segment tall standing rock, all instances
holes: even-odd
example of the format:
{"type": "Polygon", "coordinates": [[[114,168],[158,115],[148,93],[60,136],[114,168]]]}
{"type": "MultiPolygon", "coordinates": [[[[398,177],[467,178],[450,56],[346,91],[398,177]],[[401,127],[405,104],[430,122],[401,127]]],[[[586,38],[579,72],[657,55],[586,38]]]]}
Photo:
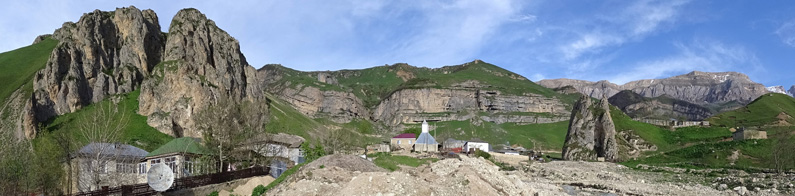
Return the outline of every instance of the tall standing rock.
{"type": "Polygon", "coordinates": [[[610,110],[608,102],[606,98],[602,98],[599,102],[593,104],[590,97],[583,95],[575,104],[573,108],[566,138],[563,149],[563,159],[568,160],[580,160],[595,161],[599,157],[604,157],[605,161],[618,161],[618,151],[615,126],[610,115],[610,110]]]}
{"type": "Polygon", "coordinates": [[[141,83],[151,68],[160,61],[164,43],[157,16],[152,10],[141,11],[132,6],[127,8],[119,8],[111,12],[104,12],[97,10],[83,15],[77,23],[68,22],[63,24],[62,28],[56,30],[52,37],[60,41],[52,53],[44,69],[37,72],[34,78],[34,94],[31,108],[35,114],[36,121],[41,122],[58,115],[73,112],[89,104],[101,101],[108,95],[130,92],[141,83]]]}
{"type": "Polygon", "coordinates": [[[206,18],[206,16],[195,9],[183,9],[176,14],[171,23],[164,55],[163,62],[154,67],[150,76],[143,82],[139,99],[139,113],[148,116],[148,124],[165,133],[175,136],[201,137],[201,133],[195,129],[195,121],[193,117],[196,113],[220,100],[240,101],[244,100],[255,101],[262,101],[262,90],[258,87],[260,82],[256,76],[256,70],[248,64],[240,49],[238,41],[216,26],[215,22],[206,18]],[[228,98],[223,100],[221,96],[228,98]]]}

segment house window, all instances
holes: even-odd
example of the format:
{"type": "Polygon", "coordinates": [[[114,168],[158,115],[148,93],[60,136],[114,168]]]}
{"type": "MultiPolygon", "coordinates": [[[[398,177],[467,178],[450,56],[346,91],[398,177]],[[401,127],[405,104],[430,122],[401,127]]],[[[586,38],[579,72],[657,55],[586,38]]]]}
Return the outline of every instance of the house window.
{"type": "Polygon", "coordinates": [[[153,159],[151,160],[150,161],[150,165],[155,165],[153,164],[161,163],[161,159],[153,159]]]}
{"type": "Polygon", "coordinates": [[[401,144],[401,140],[398,140],[397,143],[400,144],[401,144]]]}
{"type": "Polygon", "coordinates": [[[412,141],[410,140],[408,140],[408,144],[412,144],[412,141]]]}
{"type": "Polygon", "coordinates": [[[147,171],[146,167],[146,163],[139,163],[138,166],[138,173],[141,174],[145,174],[147,171]]]}
{"type": "Polygon", "coordinates": [[[169,158],[165,158],[165,164],[169,166],[171,168],[172,172],[177,173],[176,162],[176,157],[167,157],[169,158]]]}

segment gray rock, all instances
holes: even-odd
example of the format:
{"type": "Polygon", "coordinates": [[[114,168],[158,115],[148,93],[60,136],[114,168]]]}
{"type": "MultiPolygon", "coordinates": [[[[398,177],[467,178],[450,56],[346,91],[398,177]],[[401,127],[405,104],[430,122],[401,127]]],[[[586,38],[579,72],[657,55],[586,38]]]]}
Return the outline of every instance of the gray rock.
{"type": "MultiPolygon", "coordinates": [[[[256,70],[248,64],[239,47],[238,41],[216,26],[214,22],[195,9],[184,9],[179,11],[172,20],[165,48],[162,63],[152,69],[151,74],[141,85],[139,113],[150,117],[148,123],[162,132],[175,136],[201,137],[200,131],[195,128],[194,114],[215,103],[223,97],[236,102],[244,100],[255,101],[264,101],[260,85],[261,81],[257,77],[256,70]]],[[[268,112],[262,111],[263,115],[268,112]]]]}
{"type": "Polygon", "coordinates": [[[795,85],[792,85],[788,91],[787,89],[788,94],[791,96],[795,97],[795,85]]]}
{"type": "Polygon", "coordinates": [[[34,78],[34,101],[32,106],[37,122],[42,122],[54,116],[76,111],[86,105],[103,100],[108,95],[130,92],[143,81],[144,77],[148,75],[150,68],[159,62],[163,50],[164,38],[160,32],[158,19],[154,12],[150,10],[141,11],[134,7],[127,8],[118,8],[112,12],[104,12],[97,10],[83,15],[77,23],[68,22],[54,32],[51,37],[60,41],[52,53],[44,69],[40,70],[34,78]]]}
{"type": "Polygon", "coordinates": [[[607,99],[603,98],[595,104],[593,104],[590,97],[583,95],[575,104],[571,114],[569,127],[563,149],[563,159],[568,160],[580,160],[595,161],[599,157],[604,157],[604,160],[612,162],[618,161],[618,151],[615,126],[610,115],[610,110],[607,99]]]}
{"type": "Polygon", "coordinates": [[[725,184],[720,184],[719,186],[718,184],[717,190],[721,190],[722,191],[728,189],[728,186],[725,184]]]}
{"type": "Polygon", "coordinates": [[[42,34],[44,35],[40,35],[35,38],[32,44],[36,44],[47,39],[48,38],[52,37],[52,34],[42,34]]]}
{"type": "Polygon", "coordinates": [[[739,186],[732,189],[733,190],[738,194],[740,195],[744,195],[748,194],[748,191],[746,187],[743,186],[739,186]]]}

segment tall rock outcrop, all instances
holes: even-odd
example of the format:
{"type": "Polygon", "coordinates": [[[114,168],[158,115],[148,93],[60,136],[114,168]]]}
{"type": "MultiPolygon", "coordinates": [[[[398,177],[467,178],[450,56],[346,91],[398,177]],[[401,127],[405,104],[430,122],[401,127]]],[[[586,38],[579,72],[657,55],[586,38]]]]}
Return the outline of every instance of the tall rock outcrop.
{"type": "Polygon", "coordinates": [[[787,91],[789,95],[795,97],[795,85],[794,85],[790,87],[788,91],[787,91]]]}
{"type": "Polygon", "coordinates": [[[108,95],[126,93],[134,90],[148,74],[150,69],[160,61],[165,39],[161,33],[157,15],[151,10],[141,11],[132,6],[127,8],[119,8],[111,12],[104,12],[97,10],[83,15],[77,23],[67,22],[51,36],[61,42],[53,51],[45,69],[38,71],[34,78],[34,90],[32,108],[36,121],[41,122],[57,115],[74,112],[86,105],[103,100],[108,95]]]}
{"type": "Polygon", "coordinates": [[[183,9],[178,12],[171,22],[162,62],[153,68],[150,75],[141,86],[139,113],[148,116],[148,124],[165,133],[175,136],[201,137],[200,132],[195,129],[195,114],[208,106],[215,104],[218,100],[241,101],[264,101],[256,74],[256,70],[248,64],[240,49],[238,41],[216,26],[215,22],[206,18],[206,16],[195,9],[183,9]]]}
{"type": "Polygon", "coordinates": [[[564,78],[560,79],[556,79],[544,80],[538,81],[538,84],[548,88],[555,89],[561,88],[569,86],[577,89],[580,93],[591,96],[596,98],[603,97],[610,97],[622,90],[621,86],[608,82],[610,81],[602,80],[597,82],[593,82],[581,80],[567,79],[564,78]]]}
{"type": "Polygon", "coordinates": [[[595,161],[599,157],[603,157],[605,161],[615,162],[619,160],[615,126],[610,115],[610,110],[607,98],[603,98],[596,103],[592,103],[591,97],[583,95],[575,104],[572,111],[569,125],[563,149],[563,159],[568,160],[578,160],[595,161]]]}

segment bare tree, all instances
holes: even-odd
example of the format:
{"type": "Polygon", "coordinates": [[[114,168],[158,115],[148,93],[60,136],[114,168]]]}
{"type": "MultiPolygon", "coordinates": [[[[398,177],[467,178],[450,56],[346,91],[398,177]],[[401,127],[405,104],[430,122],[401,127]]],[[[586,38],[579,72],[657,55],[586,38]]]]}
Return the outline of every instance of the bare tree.
{"type": "Polygon", "coordinates": [[[215,105],[210,106],[198,113],[196,119],[197,127],[202,133],[205,145],[212,150],[218,153],[216,157],[220,165],[219,172],[225,172],[228,164],[233,161],[230,153],[237,147],[243,144],[249,139],[265,133],[264,125],[267,121],[267,117],[266,113],[268,108],[266,101],[240,101],[240,103],[221,95],[215,105]]]}
{"type": "Polygon", "coordinates": [[[80,160],[77,171],[71,172],[77,174],[78,186],[78,190],[83,191],[89,191],[98,189],[104,184],[115,182],[118,175],[108,175],[107,172],[114,169],[109,168],[110,163],[116,163],[120,158],[119,151],[115,149],[115,145],[121,141],[123,130],[129,122],[129,117],[116,103],[108,103],[104,104],[100,103],[97,106],[95,115],[86,117],[81,125],[79,133],[81,141],[77,143],[89,145],[89,151],[79,152],[78,160],[80,160]]]}
{"type": "Polygon", "coordinates": [[[795,146],[795,138],[786,133],[781,133],[774,137],[773,138],[773,143],[771,151],[771,157],[773,165],[776,170],[781,172],[786,170],[795,168],[795,153],[790,152],[795,146]]]}

